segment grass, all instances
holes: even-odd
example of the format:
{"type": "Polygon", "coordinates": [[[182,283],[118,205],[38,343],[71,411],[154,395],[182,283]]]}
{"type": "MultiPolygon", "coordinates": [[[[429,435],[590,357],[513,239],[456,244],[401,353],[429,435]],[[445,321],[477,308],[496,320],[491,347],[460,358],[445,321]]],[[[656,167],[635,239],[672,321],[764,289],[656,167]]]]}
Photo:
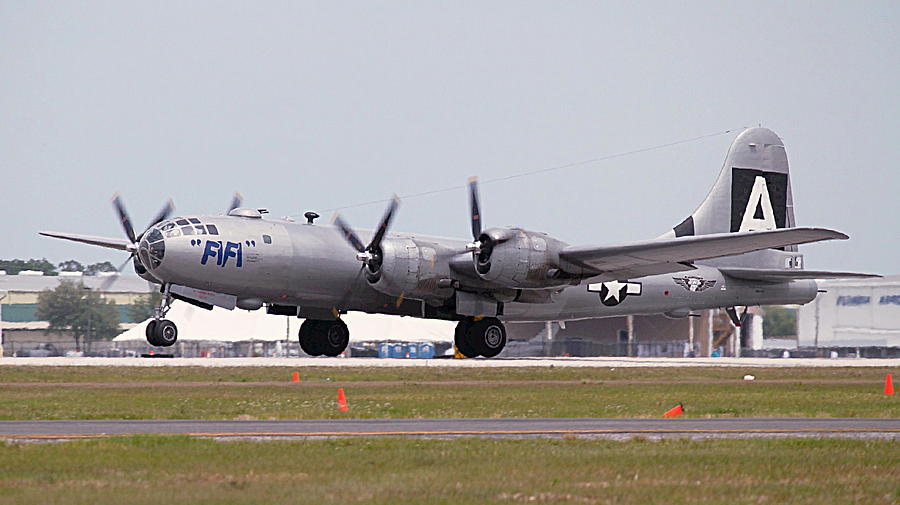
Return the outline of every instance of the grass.
{"type": "Polygon", "coordinates": [[[339,504],[353,503],[394,504],[429,503],[479,504],[486,503],[617,503],[709,504],[713,503],[894,504],[900,500],[900,442],[883,440],[789,439],[614,441],[571,439],[482,439],[426,440],[392,438],[303,441],[227,442],[177,437],[129,437],[47,444],[0,444],[0,504],[95,504],[189,503],[198,504],[292,503],[339,504]]]}
{"type": "Polygon", "coordinates": [[[685,403],[687,417],[900,417],[900,397],[884,397],[881,385],[886,369],[722,369],[718,368],[578,369],[562,368],[491,369],[309,368],[300,370],[303,383],[290,384],[291,369],[251,368],[221,369],[188,368],[4,367],[0,371],[0,419],[248,419],[478,417],[656,417],[679,401],[685,403]],[[351,407],[347,414],[335,410],[336,387],[344,387],[351,407]],[[757,381],[741,381],[744,372],[755,374],[757,381]]]}

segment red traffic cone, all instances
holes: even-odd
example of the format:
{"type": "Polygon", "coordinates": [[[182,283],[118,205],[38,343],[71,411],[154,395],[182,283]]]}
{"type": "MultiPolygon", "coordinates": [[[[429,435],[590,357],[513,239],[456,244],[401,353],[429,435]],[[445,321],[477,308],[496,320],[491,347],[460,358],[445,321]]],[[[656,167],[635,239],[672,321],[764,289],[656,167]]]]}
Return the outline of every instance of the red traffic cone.
{"type": "Polygon", "coordinates": [[[680,401],[677,405],[663,414],[663,418],[671,418],[680,417],[684,410],[683,404],[680,401]]]}
{"type": "Polygon", "coordinates": [[[343,388],[338,388],[338,397],[337,401],[338,405],[338,410],[342,412],[348,412],[348,406],[343,388]]]}
{"type": "Polygon", "coordinates": [[[892,373],[887,373],[885,377],[884,392],[885,395],[892,395],[895,393],[893,384],[892,379],[892,373]]]}
{"type": "Polygon", "coordinates": [[[292,380],[290,381],[296,383],[300,382],[300,377],[299,372],[295,371],[294,371],[292,375],[292,380]]]}

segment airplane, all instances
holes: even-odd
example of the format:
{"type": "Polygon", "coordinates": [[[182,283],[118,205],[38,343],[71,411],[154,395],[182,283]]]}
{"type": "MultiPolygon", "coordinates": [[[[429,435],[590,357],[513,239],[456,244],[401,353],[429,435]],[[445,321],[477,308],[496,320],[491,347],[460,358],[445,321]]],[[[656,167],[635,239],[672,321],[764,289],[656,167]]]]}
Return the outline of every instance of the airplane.
{"type": "Polygon", "coordinates": [[[565,321],[637,314],[662,314],[679,319],[704,309],[724,308],[737,325],[741,320],[735,308],[759,305],[808,303],[818,295],[815,279],[877,277],[869,274],[804,269],[804,258],[797,245],[849,237],[831,229],[796,226],[787,155],[782,140],[769,129],[758,127],[744,130],[733,140],[713,189],[694,212],[658,238],[611,245],[571,245],[544,233],[517,227],[484,227],[476,178],[469,179],[471,240],[388,232],[400,200],[393,198],[375,231],[354,231],[338,213],[329,226],[316,223],[319,214],[307,211],[305,223],[263,217],[267,210],[241,206],[241,197],[236,194],[226,215],[200,215],[170,218],[174,206],[169,201],[143,232],[137,236],[119,195],[112,199],[127,239],[49,232],[39,234],[128,252],[137,275],[160,286],[162,299],[146,329],[148,344],[169,347],[177,341],[177,325],[164,317],[175,299],[205,308],[256,310],[304,318],[297,338],[307,355],[339,356],[349,344],[349,331],[340,314],[355,311],[457,321],[453,343],[464,357],[496,357],[507,341],[505,322],[565,321]]]}

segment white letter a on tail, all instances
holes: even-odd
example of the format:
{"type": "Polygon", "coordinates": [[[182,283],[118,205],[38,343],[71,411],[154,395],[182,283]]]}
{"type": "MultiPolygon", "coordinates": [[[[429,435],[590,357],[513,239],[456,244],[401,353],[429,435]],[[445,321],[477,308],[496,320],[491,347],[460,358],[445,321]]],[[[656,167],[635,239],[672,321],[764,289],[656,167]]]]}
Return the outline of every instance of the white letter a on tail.
{"type": "Polygon", "coordinates": [[[751,191],[739,230],[740,232],[749,231],[772,230],[776,229],[776,224],[773,210],[767,186],[766,179],[762,176],[757,176],[751,191]]]}

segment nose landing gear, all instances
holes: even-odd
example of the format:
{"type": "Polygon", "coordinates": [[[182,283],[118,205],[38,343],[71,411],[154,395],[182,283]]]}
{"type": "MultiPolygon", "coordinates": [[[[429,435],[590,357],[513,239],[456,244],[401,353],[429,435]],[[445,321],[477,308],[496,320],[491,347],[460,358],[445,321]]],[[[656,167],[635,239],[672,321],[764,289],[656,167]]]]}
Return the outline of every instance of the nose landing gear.
{"type": "Polygon", "coordinates": [[[507,339],[505,327],[499,319],[491,317],[477,319],[467,318],[460,321],[457,326],[454,337],[454,342],[460,353],[470,358],[480,356],[489,358],[497,356],[505,347],[507,339]]]}
{"type": "Polygon", "coordinates": [[[153,346],[164,347],[169,347],[175,344],[177,340],[178,332],[177,327],[174,322],[163,318],[171,307],[172,299],[169,293],[169,287],[167,284],[163,290],[163,296],[159,306],[154,309],[154,318],[148,322],[145,333],[148,343],[153,346]]]}

